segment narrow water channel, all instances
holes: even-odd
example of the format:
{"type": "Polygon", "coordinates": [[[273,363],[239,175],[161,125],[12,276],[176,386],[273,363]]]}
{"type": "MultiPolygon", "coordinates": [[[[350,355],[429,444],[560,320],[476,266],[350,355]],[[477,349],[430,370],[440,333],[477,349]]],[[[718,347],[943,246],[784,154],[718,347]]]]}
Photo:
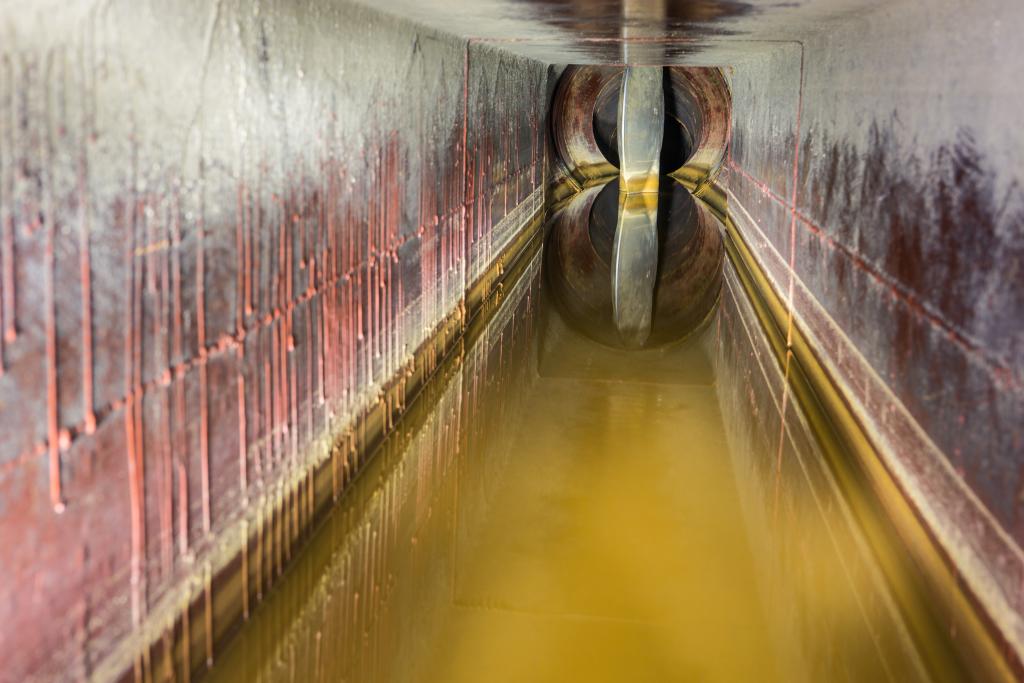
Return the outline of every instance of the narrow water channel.
{"type": "Polygon", "coordinates": [[[442,367],[276,588],[267,595],[207,677],[214,681],[675,681],[914,680],[924,677],[917,656],[860,548],[835,532],[842,505],[804,495],[800,514],[759,507],[772,487],[751,482],[741,425],[724,425],[719,393],[750,390],[716,380],[716,353],[723,329],[716,319],[688,341],[661,349],[636,352],[610,350],[572,331],[546,301],[538,254],[518,282],[506,286],[495,314],[463,352],[442,367]],[[773,550],[774,537],[797,540],[773,550]]]}

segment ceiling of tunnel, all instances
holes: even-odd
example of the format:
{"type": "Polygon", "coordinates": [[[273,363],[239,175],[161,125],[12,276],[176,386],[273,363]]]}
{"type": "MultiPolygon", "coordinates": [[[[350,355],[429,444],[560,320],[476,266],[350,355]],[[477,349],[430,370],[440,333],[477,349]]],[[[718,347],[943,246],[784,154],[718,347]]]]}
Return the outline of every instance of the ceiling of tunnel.
{"type": "Polygon", "coordinates": [[[827,30],[836,22],[849,20],[873,9],[906,0],[665,0],[373,0],[373,6],[440,31],[456,34],[464,38],[496,44],[512,52],[551,63],[724,64],[778,41],[799,40],[808,34],[827,30]]]}

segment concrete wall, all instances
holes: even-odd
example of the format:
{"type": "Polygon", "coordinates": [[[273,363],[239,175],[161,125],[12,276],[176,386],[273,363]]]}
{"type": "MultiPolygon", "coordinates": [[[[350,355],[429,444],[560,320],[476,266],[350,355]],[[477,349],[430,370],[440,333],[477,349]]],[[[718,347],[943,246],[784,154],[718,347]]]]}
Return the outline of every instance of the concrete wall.
{"type": "Polygon", "coordinates": [[[0,8],[0,434],[0,604],[2,679],[78,679],[115,673],[125,662],[114,646],[130,633],[163,628],[213,564],[240,516],[280,494],[282,482],[306,468],[400,370],[442,317],[458,311],[467,286],[519,225],[515,207],[542,194],[547,68],[346,3],[83,2],[0,8]]]}
{"type": "Polygon", "coordinates": [[[783,41],[733,63],[735,136],[727,177],[737,221],[790,306],[796,323],[810,333],[826,363],[846,386],[863,421],[889,455],[888,466],[896,473],[919,512],[938,532],[941,544],[962,564],[966,584],[988,604],[998,606],[996,619],[1017,649],[1024,642],[1021,544],[1024,540],[1024,293],[1024,195],[1020,165],[1024,135],[1014,121],[1024,105],[1024,91],[1012,45],[1024,29],[1024,10],[1006,3],[982,2],[965,7],[959,3],[897,4],[851,16],[801,40],[783,41]]]}

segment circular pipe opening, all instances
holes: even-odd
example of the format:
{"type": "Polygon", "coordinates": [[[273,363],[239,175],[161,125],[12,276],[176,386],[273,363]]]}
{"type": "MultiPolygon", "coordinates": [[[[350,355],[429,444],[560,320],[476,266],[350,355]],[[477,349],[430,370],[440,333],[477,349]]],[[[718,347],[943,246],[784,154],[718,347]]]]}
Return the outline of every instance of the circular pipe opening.
{"type": "MultiPolygon", "coordinates": [[[[666,124],[661,161],[661,171],[674,177],[695,193],[715,178],[724,160],[730,130],[731,104],[728,86],[721,71],[716,68],[673,67],[665,69],[666,124]]],[[[622,67],[574,66],[564,70],[555,94],[552,111],[553,138],[558,155],[567,173],[581,186],[617,175],[618,162],[616,132],[617,101],[622,75],[622,67]]]]}
{"type": "MultiPolygon", "coordinates": [[[[682,96],[672,87],[670,79],[666,76],[665,91],[665,122],[659,169],[664,173],[683,167],[692,154],[695,136],[693,130],[696,121],[692,113],[693,107],[683,107],[682,96]]],[[[619,72],[613,77],[607,80],[598,93],[595,103],[592,122],[595,140],[602,154],[612,165],[617,167],[619,163],[618,152],[617,121],[618,99],[623,74],[619,72]]]]}

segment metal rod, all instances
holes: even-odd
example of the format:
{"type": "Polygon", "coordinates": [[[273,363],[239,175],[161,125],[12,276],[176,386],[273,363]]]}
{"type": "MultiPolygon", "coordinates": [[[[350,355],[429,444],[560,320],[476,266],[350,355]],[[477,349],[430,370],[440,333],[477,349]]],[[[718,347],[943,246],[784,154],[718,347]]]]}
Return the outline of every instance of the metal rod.
{"type": "Polygon", "coordinates": [[[662,67],[627,67],[623,75],[617,119],[620,168],[620,200],[613,254],[613,318],[623,342],[632,347],[641,347],[650,335],[658,257],[657,204],[659,184],[659,164],[664,128],[664,100],[662,67]]]}

